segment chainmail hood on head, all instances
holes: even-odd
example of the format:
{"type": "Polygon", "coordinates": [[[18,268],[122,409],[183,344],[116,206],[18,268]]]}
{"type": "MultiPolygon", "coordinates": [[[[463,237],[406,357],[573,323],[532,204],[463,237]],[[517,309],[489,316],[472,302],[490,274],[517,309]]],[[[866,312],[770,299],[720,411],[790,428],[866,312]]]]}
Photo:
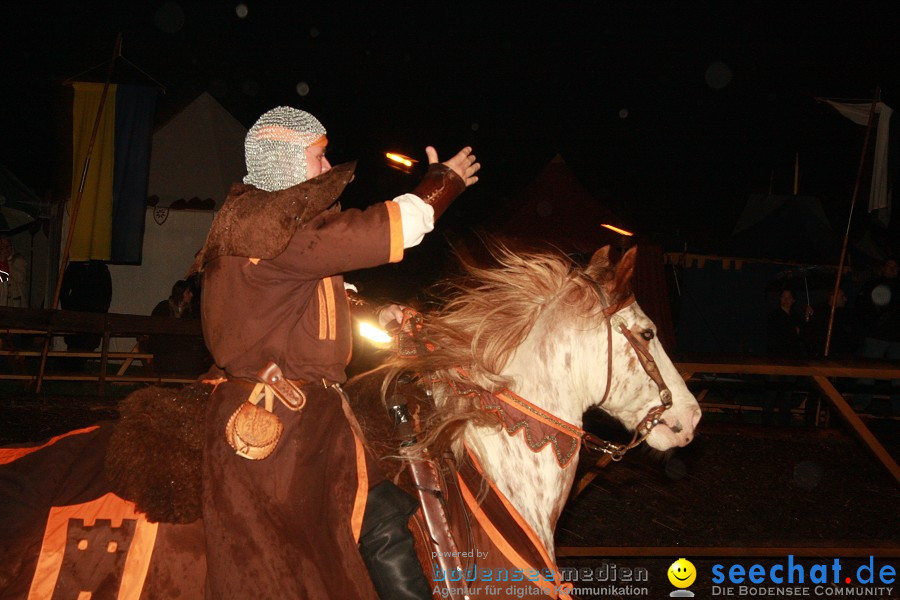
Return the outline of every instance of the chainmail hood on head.
{"type": "Polygon", "coordinates": [[[307,164],[305,150],[320,140],[326,133],[324,126],[312,115],[302,110],[281,106],[264,113],[248,131],[245,142],[245,159],[248,173],[243,182],[266,191],[276,191],[285,189],[306,181],[307,177],[307,164]]]}

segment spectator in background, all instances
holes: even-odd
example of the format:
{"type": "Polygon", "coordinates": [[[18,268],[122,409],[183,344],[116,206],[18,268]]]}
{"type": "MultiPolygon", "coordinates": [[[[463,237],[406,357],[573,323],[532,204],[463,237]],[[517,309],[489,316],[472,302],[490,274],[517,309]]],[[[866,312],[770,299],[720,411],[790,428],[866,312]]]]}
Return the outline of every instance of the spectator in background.
{"type": "Polygon", "coordinates": [[[0,306],[17,307],[28,307],[28,264],[26,260],[21,254],[17,253],[9,237],[5,235],[0,235],[0,306]]]}
{"type": "Polygon", "coordinates": [[[806,347],[801,336],[801,330],[813,313],[813,308],[808,305],[802,314],[795,307],[796,299],[791,289],[785,289],[780,292],[779,299],[779,306],[769,313],[767,321],[767,355],[774,357],[788,357],[799,358],[807,356],[806,347]]]}
{"type": "Polygon", "coordinates": [[[151,316],[164,316],[177,318],[190,317],[192,310],[192,303],[193,293],[187,281],[179,280],[173,286],[169,297],[165,300],[160,301],[152,311],[151,316]]]}
{"type": "MultiPolygon", "coordinates": [[[[808,355],[800,331],[812,314],[812,307],[808,306],[802,313],[795,308],[795,297],[791,289],[783,289],[779,295],[779,306],[768,313],[767,325],[767,355],[774,358],[803,358],[808,355]]],[[[776,407],[778,411],[778,423],[790,425],[793,389],[797,381],[797,376],[769,375],[767,379],[767,389],[763,403],[762,420],[763,424],[772,424],[776,407]]]]}
{"type": "Polygon", "coordinates": [[[839,288],[836,297],[836,303],[834,290],[830,291],[826,301],[814,306],[810,319],[801,328],[801,333],[806,346],[807,354],[812,357],[821,358],[825,356],[825,346],[828,339],[828,330],[832,308],[834,304],[834,319],[832,325],[828,357],[844,357],[854,355],[857,351],[858,343],[851,316],[847,297],[844,290],[839,288]]]}
{"type": "MultiPolygon", "coordinates": [[[[153,354],[153,368],[157,373],[167,375],[182,375],[195,376],[200,374],[212,365],[212,360],[207,351],[202,337],[185,335],[151,334],[148,338],[148,351],[153,354]]],[[[150,316],[183,319],[192,319],[200,316],[193,309],[194,292],[189,281],[179,280],[172,287],[170,296],[165,300],[159,301],[150,316]]]]}
{"type": "MultiPolygon", "coordinates": [[[[859,354],[862,358],[895,360],[900,360],[900,276],[900,268],[897,257],[891,255],[883,261],[879,275],[871,279],[862,286],[854,304],[855,316],[861,335],[859,354]]],[[[893,379],[891,385],[890,403],[893,414],[900,414],[900,379],[893,379]]],[[[872,402],[872,393],[854,394],[854,407],[858,410],[866,410],[872,402]]],[[[859,379],[857,384],[869,386],[874,384],[874,379],[859,379]]]]}

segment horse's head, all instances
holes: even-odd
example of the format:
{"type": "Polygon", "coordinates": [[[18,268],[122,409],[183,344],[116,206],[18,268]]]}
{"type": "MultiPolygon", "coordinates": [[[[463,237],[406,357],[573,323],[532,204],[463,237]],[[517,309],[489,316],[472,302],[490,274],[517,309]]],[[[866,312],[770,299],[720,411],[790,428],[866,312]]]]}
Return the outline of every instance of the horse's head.
{"type": "Polygon", "coordinates": [[[601,404],[601,408],[619,420],[630,430],[636,430],[639,435],[646,433],[645,441],[653,448],[664,450],[688,444],[693,438],[695,429],[701,417],[699,405],[689,390],[659,341],[654,324],[634,300],[631,283],[635,265],[637,248],[633,247],[625,253],[616,265],[610,265],[608,246],[595,253],[585,271],[585,275],[595,282],[604,315],[610,328],[603,328],[609,343],[607,365],[595,365],[610,375],[602,378],[605,397],[596,398],[601,404]],[[658,418],[658,423],[654,426],[652,420],[658,418]]]}

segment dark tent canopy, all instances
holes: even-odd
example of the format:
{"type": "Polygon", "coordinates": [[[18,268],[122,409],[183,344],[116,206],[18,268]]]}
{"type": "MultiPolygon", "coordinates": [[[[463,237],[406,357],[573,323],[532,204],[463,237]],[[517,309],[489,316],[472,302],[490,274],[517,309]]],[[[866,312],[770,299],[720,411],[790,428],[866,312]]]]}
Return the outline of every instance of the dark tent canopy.
{"type": "Polygon", "coordinates": [[[501,215],[493,231],[512,245],[532,243],[536,241],[553,246],[569,254],[589,254],[606,244],[619,245],[622,241],[622,236],[602,227],[603,223],[624,227],[621,219],[591,195],[560,155],[556,155],[520,193],[501,215]]]}
{"type": "Polygon", "coordinates": [[[765,259],[808,264],[837,264],[840,258],[841,238],[833,229],[818,198],[803,196],[779,195],[751,195],[730,237],[724,242],[724,254],[728,256],[747,258],[765,259]]]}
{"type": "Polygon", "coordinates": [[[636,299],[644,311],[657,327],[659,339],[668,352],[674,351],[676,343],[665,277],[663,252],[659,245],[638,236],[628,237],[602,227],[603,223],[628,230],[628,225],[588,191],[561,156],[556,155],[514,199],[491,229],[491,235],[514,249],[545,249],[549,246],[567,254],[580,263],[586,263],[595,251],[610,244],[612,259],[617,260],[626,249],[634,244],[638,246],[637,264],[632,284],[636,299]]]}

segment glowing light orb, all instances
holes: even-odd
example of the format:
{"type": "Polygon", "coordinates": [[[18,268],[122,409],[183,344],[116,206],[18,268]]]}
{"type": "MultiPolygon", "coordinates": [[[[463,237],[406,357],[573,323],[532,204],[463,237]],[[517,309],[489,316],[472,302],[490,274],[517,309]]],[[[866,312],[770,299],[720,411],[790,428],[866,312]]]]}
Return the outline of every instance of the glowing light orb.
{"type": "Polygon", "coordinates": [[[727,86],[732,79],[733,75],[731,68],[721,61],[716,61],[709,65],[706,71],[705,78],[707,85],[714,89],[721,89],[727,86]]]}
{"type": "Polygon", "coordinates": [[[174,34],[181,30],[185,22],[185,14],[181,5],[175,2],[167,2],[159,6],[154,17],[154,22],[157,28],[166,33],[174,34]]]}

